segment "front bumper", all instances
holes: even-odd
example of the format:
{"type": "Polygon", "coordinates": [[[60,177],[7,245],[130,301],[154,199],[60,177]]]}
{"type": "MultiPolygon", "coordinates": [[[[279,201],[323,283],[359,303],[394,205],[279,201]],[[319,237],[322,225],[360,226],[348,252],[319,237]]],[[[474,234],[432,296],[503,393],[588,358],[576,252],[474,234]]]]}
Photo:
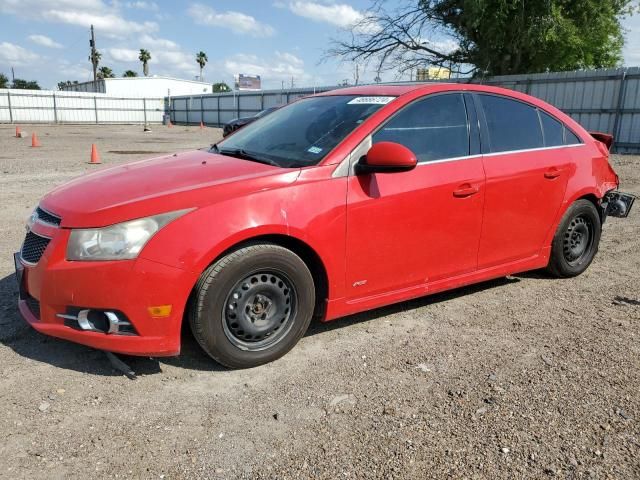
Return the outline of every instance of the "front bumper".
{"type": "Polygon", "coordinates": [[[52,239],[39,261],[34,265],[22,264],[23,270],[19,276],[20,286],[19,310],[24,319],[39,332],[99,349],[130,355],[166,356],[177,355],[180,351],[180,329],[185,308],[194,280],[194,275],[186,271],[141,258],[135,260],[96,262],[70,262],[65,259],[65,252],[70,230],[60,229],[52,239]],[[124,313],[135,329],[136,335],[124,335],[74,329],[65,324],[65,320],[57,315],[67,313],[69,308],[81,308],[119,311],[124,313]],[[171,314],[157,319],[151,316],[148,307],[171,304],[171,314]],[[39,301],[39,312],[34,312],[34,307],[39,301]]]}

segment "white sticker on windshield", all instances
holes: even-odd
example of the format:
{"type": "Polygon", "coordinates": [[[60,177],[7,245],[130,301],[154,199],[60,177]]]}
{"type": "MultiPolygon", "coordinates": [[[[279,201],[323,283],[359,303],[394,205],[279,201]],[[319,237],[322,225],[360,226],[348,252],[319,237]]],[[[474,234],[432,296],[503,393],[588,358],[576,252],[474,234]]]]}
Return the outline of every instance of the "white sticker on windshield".
{"type": "Polygon", "coordinates": [[[312,145],[307,151],[313,154],[318,154],[322,152],[322,148],[317,147],[313,146],[312,145]]]}
{"type": "Polygon", "coordinates": [[[347,103],[350,104],[365,104],[386,105],[392,101],[397,97],[383,96],[363,96],[361,97],[357,97],[347,103]]]}

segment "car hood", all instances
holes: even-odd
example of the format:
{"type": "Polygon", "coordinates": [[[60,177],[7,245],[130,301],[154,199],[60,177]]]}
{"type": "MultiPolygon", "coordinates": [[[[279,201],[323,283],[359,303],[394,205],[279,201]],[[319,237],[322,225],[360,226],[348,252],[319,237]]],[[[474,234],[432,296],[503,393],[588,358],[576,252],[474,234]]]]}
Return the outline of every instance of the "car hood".
{"type": "Polygon", "coordinates": [[[56,188],[44,197],[40,204],[44,209],[62,218],[61,227],[99,227],[124,221],[176,210],[199,207],[248,193],[282,186],[294,182],[301,169],[285,169],[259,163],[216,154],[202,150],[177,154],[120,165],[82,176],[56,188]]]}

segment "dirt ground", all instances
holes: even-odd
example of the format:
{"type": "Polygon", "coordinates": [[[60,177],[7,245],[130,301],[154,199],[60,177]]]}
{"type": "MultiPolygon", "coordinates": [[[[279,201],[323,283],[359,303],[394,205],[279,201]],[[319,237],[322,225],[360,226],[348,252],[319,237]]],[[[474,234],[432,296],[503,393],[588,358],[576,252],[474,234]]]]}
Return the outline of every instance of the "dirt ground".
{"type": "MultiPolygon", "coordinates": [[[[552,280],[538,273],[520,275],[376,310],[323,325],[314,325],[293,351],[270,365],[243,371],[226,371],[203,354],[186,331],[181,357],[164,359],[123,357],[139,376],[132,381],[113,369],[104,353],[37,334],[18,317],[12,255],[22,244],[25,219],[44,193],[66,180],[98,167],[87,165],[91,143],[96,143],[106,165],[177,151],[203,147],[220,138],[219,129],[153,127],[153,133],[143,134],[140,126],[23,126],[29,135],[35,128],[43,147],[30,149],[30,138],[13,139],[14,126],[0,126],[0,418],[0,478],[247,478],[270,479],[319,478],[558,478],[640,479],[640,204],[627,220],[608,219],[597,259],[583,276],[568,280],[552,280]]],[[[640,195],[640,157],[616,156],[612,159],[625,190],[640,195]]]]}

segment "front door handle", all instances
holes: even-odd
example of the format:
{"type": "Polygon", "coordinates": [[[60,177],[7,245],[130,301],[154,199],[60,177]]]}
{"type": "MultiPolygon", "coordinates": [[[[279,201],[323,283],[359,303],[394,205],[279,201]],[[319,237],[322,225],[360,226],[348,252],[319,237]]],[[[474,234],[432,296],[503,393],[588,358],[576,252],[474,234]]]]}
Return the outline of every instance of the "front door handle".
{"type": "Polygon", "coordinates": [[[562,174],[562,170],[558,169],[554,167],[548,170],[544,173],[544,177],[547,179],[553,179],[557,178],[562,174]]]}
{"type": "Polygon", "coordinates": [[[473,195],[479,192],[479,187],[471,185],[467,183],[467,184],[460,185],[457,189],[453,191],[454,197],[461,198],[465,198],[473,195]]]}

